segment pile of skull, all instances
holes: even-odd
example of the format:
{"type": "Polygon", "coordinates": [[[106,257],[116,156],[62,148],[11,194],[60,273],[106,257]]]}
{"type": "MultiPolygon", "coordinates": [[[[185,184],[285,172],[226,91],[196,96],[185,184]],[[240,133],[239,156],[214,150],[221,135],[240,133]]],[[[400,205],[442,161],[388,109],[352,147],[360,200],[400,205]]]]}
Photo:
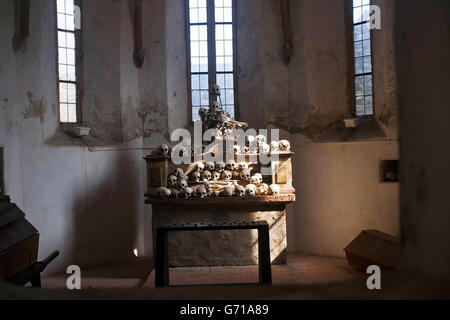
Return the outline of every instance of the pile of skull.
{"type": "MultiPolygon", "coordinates": [[[[233,148],[235,154],[253,154],[257,153],[282,152],[287,152],[291,150],[290,142],[287,140],[276,141],[272,141],[270,145],[267,142],[267,138],[263,135],[259,135],[255,136],[246,136],[246,144],[242,147],[238,145],[234,145],[233,148]]],[[[165,144],[158,146],[158,148],[154,151],[154,155],[164,157],[168,157],[172,154],[169,146],[165,144]]],[[[183,152],[186,150],[180,150],[183,152]]]]}
{"type": "Polygon", "coordinates": [[[265,135],[260,135],[254,136],[250,136],[246,136],[246,144],[242,147],[238,145],[233,145],[234,153],[237,154],[251,154],[260,153],[267,154],[270,152],[274,153],[277,152],[285,152],[290,151],[291,148],[289,140],[273,141],[269,144],[267,143],[267,139],[265,135]]]}
{"type": "MultiPolygon", "coordinates": [[[[233,159],[226,162],[221,161],[215,162],[198,162],[189,172],[185,172],[179,167],[168,176],[167,187],[160,187],[157,191],[157,196],[161,198],[189,198],[193,197],[202,198],[213,196],[224,196],[229,197],[236,196],[241,197],[263,195],[280,195],[280,186],[275,184],[269,185],[263,182],[263,176],[259,173],[252,174],[254,167],[249,167],[248,163],[244,162],[236,163],[233,159]]],[[[290,144],[288,140],[274,141],[269,145],[264,135],[259,135],[255,136],[246,136],[246,145],[242,148],[238,145],[233,146],[234,154],[247,154],[277,152],[286,152],[290,151],[290,144]]],[[[166,145],[161,145],[156,150],[156,155],[160,156],[169,157],[170,153],[170,148],[166,145]]]]}
{"type": "Polygon", "coordinates": [[[211,162],[200,162],[196,164],[194,169],[187,175],[180,167],[169,175],[167,183],[168,187],[162,187],[158,189],[158,196],[161,198],[188,198],[195,197],[199,198],[224,196],[229,197],[235,196],[240,197],[262,195],[280,195],[280,186],[275,184],[269,185],[263,182],[263,176],[259,173],[251,174],[251,169],[246,162],[236,163],[233,159],[225,163],[221,161],[215,163],[211,162]],[[237,181],[241,181],[240,185],[237,181]]]}

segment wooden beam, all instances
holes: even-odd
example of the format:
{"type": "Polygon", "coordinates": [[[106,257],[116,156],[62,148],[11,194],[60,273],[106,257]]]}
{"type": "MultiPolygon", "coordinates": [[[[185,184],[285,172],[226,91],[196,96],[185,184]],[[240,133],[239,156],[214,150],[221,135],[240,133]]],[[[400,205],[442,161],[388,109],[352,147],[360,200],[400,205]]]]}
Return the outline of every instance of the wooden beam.
{"type": "Polygon", "coordinates": [[[13,47],[14,53],[23,52],[25,49],[27,39],[29,35],[29,27],[30,5],[30,0],[15,0],[14,3],[15,27],[13,39],[13,47]]]}
{"type": "Polygon", "coordinates": [[[145,58],[145,52],[143,48],[143,0],[135,0],[135,14],[134,43],[135,47],[133,57],[134,62],[137,68],[142,68],[145,58]]]}
{"type": "Polygon", "coordinates": [[[290,17],[290,11],[289,0],[280,0],[281,14],[282,24],[284,39],[283,51],[284,59],[286,64],[289,64],[291,58],[293,54],[292,32],[291,28],[290,17]]]}

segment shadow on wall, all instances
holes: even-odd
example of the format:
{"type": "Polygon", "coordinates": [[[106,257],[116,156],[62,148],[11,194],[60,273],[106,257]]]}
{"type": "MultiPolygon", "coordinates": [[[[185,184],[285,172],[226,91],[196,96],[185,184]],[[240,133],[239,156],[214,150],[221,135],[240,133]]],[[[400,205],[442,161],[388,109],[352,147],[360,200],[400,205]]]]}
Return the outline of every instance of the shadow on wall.
{"type": "Polygon", "coordinates": [[[125,260],[134,257],[133,251],[136,247],[137,229],[141,209],[140,204],[141,199],[140,180],[140,163],[134,154],[124,151],[113,151],[112,155],[104,156],[105,152],[86,152],[92,167],[84,168],[85,182],[85,190],[76,199],[74,204],[73,257],[72,261],[79,266],[90,266],[125,260]],[[94,181],[100,171],[103,176],[100,180],[94,181]],[[105,169],[105,165],[110,167],[105,169]]]}

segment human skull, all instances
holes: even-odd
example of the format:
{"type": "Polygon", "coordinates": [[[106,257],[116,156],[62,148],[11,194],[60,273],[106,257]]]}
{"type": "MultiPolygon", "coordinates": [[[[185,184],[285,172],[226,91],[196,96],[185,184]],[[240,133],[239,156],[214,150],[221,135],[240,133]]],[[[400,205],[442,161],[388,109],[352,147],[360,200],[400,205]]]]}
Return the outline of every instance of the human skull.
{"type": "Polygon", "coordinates": [[[236,170],[236,162],[233,160],[229,160],[228,162],[227,160],[226,168],[228,171],[232,171],[236,170]]]}
{"type": "Polygon", "coordinates": [[[176,189],[172,188],[168,190],[172,191],[171,192],[171,196],[170,194],[169,198],[179,198],[180,194],[180,193],[181,192],[176,189]]]}
{"type": "Polygon", "coordinates": [[[243,153],[248,154],[250,152],[250,148],[248,146],[244,146],[243,151],[243,153]]]}
{"type": "Polygon", "coordinates": [[[249,135],[251,136],[246,136],[245,140],[246,140],[247,145],[249,145],[249,146],[254,144],[256,140],[255,136],[249,135]]]}
{"type": "Polygon", "coordinates": [[[221,178],[223,179],[221,180],[231,180],[232,176],[232,173],[231,172],[226,170],[227,171],[222,172],[221,178]]]}
{"type": "Polygon", "coordinates": [[[183,190],[188,187],[188,184],[186,179],[178,179],[178,189],[183,190]]]}
{"type": "Polygon", "coordinates": [[[258,177],[258,178],[260,182],[261,183],[263,179],[263,177],[261,173],[255,173],[254,176],[258,177]]]}
{"type": "Polygon", "coordinates": [[[205,188],[207,192],[207,196],[213,196],[215,195],[214,190],[213,190],[211,185],[208,181],[204,181],[203,184],[204,184],[204,188],[205,188]]]}
{"type": "Polygon", "coordinates": [[[193,196],[194,190],[192,188],[188,187],[186,188],[182,191],[181,196],[185,198],[189,198],[193,196]]]}
{"type": "Polygon", "coordinates": [[[241,152],[241,147],[238,145],[234,145],[233,148],[234,154],[240,154],[241,152]]]}
{"type": "Polygon", "coordinates": [[[211,172],[207,170],[206,170],[204,171],[203,171],[202,175],[202,179],[207,181],[211,180],[212,176],[211,172]]]}
{"type": "Polygon", "coordinates": [[[291,148],[290,143],[288,140],[281,140],[279,143],[279,150],[282,151],[290,151],[291,148]]]}
{"type": "Polygon", "coordinates": [[[232,186],[227,186],[223,189],[222,194],[222,195],[228,197],[232,197],[234,193],[234,187],[232,186]]]}
{"type": "Polygon", "coordinates": [[[253,184],[248,184],[246,187],[246,194],[249,196],[255,196],[256,194],[256,186],[253,184]]]}
{"type": "Polygon", "coordinates": [[[210,104],[209,111],[212,113],[216,113],[222,111],[222,109],[219,103],[220,102],[214,101],[210,104]]]}
{"type": "Polygon", "coordinates": [[[237,185],[235,189],[235,195],[240,197],[244,197],[245,195],[245,188],[243,186],[239,185],[237,185]]]}
{"type": "Polygon", "coordinates": [[[260,183],[259,177],[254,175],[255,176],[251,176],[250,181],[250,183],[256,185],[257,187],[260,183]]]}
{"type": "Polygon", "coordinates": [[[240,172],[240,179],[242,180],[249,181],[251,176],[250,173],[251,172],[247,169],[244,169],[244,170],[240,172]]]}
{"type": "Polygon", "coordinates": [[[256,139],[258,146],[262,145],[262,144],[267,142],[267,139],[265,135],[259,134],[261,135],[257,135],[255,139],[256,139]]]}
{"type": "Polygon", "coordinates": [[[215,164],[212,162],[208,162],[205,164],[205,168],[206,170],[211,172],[214,171],[215,167],[215,164]]]}
{"type": "Polygon", "coordinates": [[[211,90],[211,92],[213,95],[220,96],[221,94],[221,89],[219,85],[215,84],[215,86],[214,84],[211,90]]]}
{"type": "Polygon", "coordinates": [[[169,146],[165,144],[160,145],[157,149],[157,154],[158,156],[167,157],[169,156],[169,146]]]}
{"type": "Polygon", "coordinates": [[[178,188],[182,190],[184,190],[187,186],[188,188],[188,185],[187,180],[183,179],[180,179],[178,182],[178,188]]]}
{"type": "Polygon", "coordinates": [[[262,153],[266,154],[270,152],[270,146],[266,143],[264,142],[259,145],[259,152],[262,153]]]}
{"type": "Polygon", "coordinates": [[[177,185],[177,181],[178,179],[176,175],[169,175],[168,180],[168,186],[175,187],[177,185]]]}
{"type": "Polygon", "coordinates": [[[269,187],[270,194],[273,195],[278,196],[280,193],[280,186],[276,184],[271,184],[269,187]]]}
{"type": "Polygon", "coordinates": [[[196,194],[198,198],[203,198],[207,197],[207,191],[205,187],[198,187],[196,191],[196,194]]]}
{"type": "Polygon", "coordinates": [[[226,166],[224,162],[222,161],[218,161],[215,166],[216,171],[218,171],[220,173],[224,171],[226,166]]]}
{"type": "Polygon", "coordinates": [[[256,192],[257,195],[262,195],[267,194],[269,190],[269,186],[265,183],[261,183],[258,187],[257,185],[256,192]]]}
{"type": "Polygon", "coordinates": [[[212,180],[216,181],[220,180],[220,172],[217,171],[213,171],[212,174],[212,180]]]}
{"type": "Polygon", "coordinates": [[[232,176],[233,180],[237,180],[240,179],[240,172],[236,170],[234,171],[232,171],[232,176]]]}
{"type": "Polygon", "coordinates": [[[179,178],[183,176],[184,176],[184,172],[183,169],[179,168],[175,168],[177,169],[173,172],[173,176],[174,175],[179,178]]]}
{"type": "Polygon", "coordinates": [[[201,121],[206,120],[208,111],[207,110],[206,108],[199,108],[198,115],[199,113],[200,119],[203,120],[201,121]]]}
{"type": "Polygon", "coordinates": [[[162,187],[158,188],[157,192],[159,197],[163,199],[167,199],[171,195],[171,191],[167,188],[165,187],[162,187]]]}
{"type": "Polygon", "coordinates": [[[238,169],[241,170],[241,171],[249,169],[248,168],[248,164],[245,162],[240,162],[238,165],[238,169]]]}
{"type": "Polygon", "coordinates": [[[202,162],[200,162],[196,163],[196,165],[194,171],[201,173],[204,170],[205,166],[202,162]]]}
{"type": "Polygon", "coordinates": [[[279,150],[279,142],[277,141],[272,141],[271,144],[271,152],[275,152],[279,150]]]}
{"type": "Polygon", "coordinates": [[[199,172],[192,172],[190,175],[190,180],[194,182],[199,182],[201,179],[201,173],[199,172]]]}

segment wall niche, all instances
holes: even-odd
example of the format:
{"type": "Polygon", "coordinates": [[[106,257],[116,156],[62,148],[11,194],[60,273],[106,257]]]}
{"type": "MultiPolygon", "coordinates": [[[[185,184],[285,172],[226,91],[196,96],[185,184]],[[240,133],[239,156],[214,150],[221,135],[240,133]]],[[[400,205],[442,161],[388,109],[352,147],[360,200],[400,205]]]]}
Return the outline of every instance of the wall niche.
{"type": "Polygon", "coordinates": [[[380,181],[383,182],[398,182],[399,180],[399,160],[382,160],[380,163],[380,181]]]}

